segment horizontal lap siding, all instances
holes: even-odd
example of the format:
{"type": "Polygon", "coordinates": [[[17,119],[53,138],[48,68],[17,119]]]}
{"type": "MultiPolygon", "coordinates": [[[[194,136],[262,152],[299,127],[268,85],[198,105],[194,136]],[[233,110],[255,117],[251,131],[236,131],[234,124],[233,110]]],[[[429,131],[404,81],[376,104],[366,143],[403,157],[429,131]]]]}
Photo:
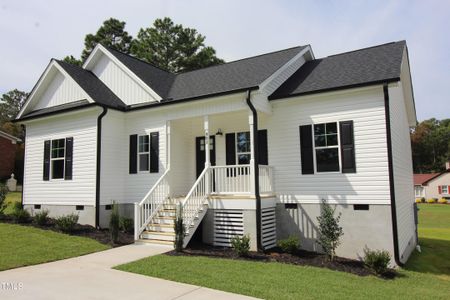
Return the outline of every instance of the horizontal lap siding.
{"type": "Polygon", "coordinates": [[[74,205],[95,205],[96,154],[96,122],[99,111],[91,112],[85,112],[44,120],[33,122],[27,125],[26,130],[26,150],[24,187],[24,204],[51,204],[74,205]],[[43,171],[44,141],[52,139],[66,138],[72,136],[74,140],[73,149],[73,180],[57,180],[43,181],[43,171]]]}
{"type": "Polygon", "coordinates": [[[275,187],[280,201],[285,202],[318,203],[321,199],[326,199],[332,202],[343,203],[358,203],[389,204],[389,186],[383,93],[381,87],[367,90],[352,91],[321,96],[291,98],[285,100],[273,102],[273,115],[263,119],[262,125],[267,125],[269,145],[269,162],[275,169],[275,187]],[[353,120],[354,126],[356,173],[323,173],[307,175],[301,175],[299,131],[299,126],[309,124],[342,121],[353,120]]]}
{"type": "Polygon", "coordinates": [[[107,114],[102,120],[102,150],[101,173],[101,181],[100,204],[103,205],[110,204],[114,201],[122,204],[124,197],[124,186],[125,176],[128,171],[128,137],[124,135],[125,119],[124,113],[118,112],[110,109],[107,114]]]}
{"type": "Polygon", "coordinates": [[[392,144],[395,192],[395,197],[397,216],[399,246],[400,260],[405,262],[409,255],[411,250],[415,245],[414,199],[413,182],[412,157],[410,135],[406,112],[405,104],[403,96],[401,84],[398,85],[400,86],[389,88],[390,101],[391,129],[392,144]]]}

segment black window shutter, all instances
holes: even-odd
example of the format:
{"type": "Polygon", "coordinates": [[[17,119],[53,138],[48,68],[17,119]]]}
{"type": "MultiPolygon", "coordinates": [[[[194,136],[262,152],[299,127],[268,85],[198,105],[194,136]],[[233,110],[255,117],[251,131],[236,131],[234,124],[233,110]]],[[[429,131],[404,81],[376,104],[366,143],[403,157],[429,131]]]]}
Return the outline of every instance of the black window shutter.
{"type": "Polygon", "coordinates": [[[159,132],[154,132],[150,133],[150,173],[158,173],[159,171],[159,132]]]}
{"type": "Polygon", "coordinates": [[[236,163],[236,156],[235,133],[227,133],[226,136],[226,165],[235,165],[236,163]]]}
{"type": "Polygon", "coordinates": [[[300,127],[300,137],[301,159],[301,168],[302,174],[314,174],[313,148],[312,125],[304,125],[300,127]]]}
{"type": "Polygon", "coordinates": [[[50,140],[45,140],[44,143],[44,151],[43,170],[43,179],[44,181],[48,181],[50,176],[49,177],[50,169],[50,140]]]}
{"type": "Polygon", "coordinates": [[[262,165],[268,165],[268,147],[267,134],[267,130],[259,130],[258,133],[258,163],[262,165]]]}
{"type": "Polygon", "coordinates": [[[341,153],[342,169],[342,173],[356,173],[355,157],[354,140],[353,125],[353,121],[340,121],[340,131],[341,153]]]}
{"type": "Polygon", "coordinates": [[[129,149],[129,173],[132,174],[136,174],[137,172],[137,142],[138,138],[137,134],[133,134],[135,135],[130,135],[129,144],[130,144],[129,149]]]}
{"type": "Polygon", "coordinates": [[[73,137],[68,137],[70,138],[66,138],[65,161],[65,180],[72,180],[73,160],[73,137]]]}

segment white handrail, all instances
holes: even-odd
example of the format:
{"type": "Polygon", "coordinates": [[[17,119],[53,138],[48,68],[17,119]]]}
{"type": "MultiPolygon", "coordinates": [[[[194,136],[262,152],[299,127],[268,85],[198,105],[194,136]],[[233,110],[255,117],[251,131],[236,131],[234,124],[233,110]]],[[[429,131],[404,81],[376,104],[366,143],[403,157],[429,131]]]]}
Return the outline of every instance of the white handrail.
{"type": "Polygon", "coordinates": [[[194,224],[195,219],[206,200],[210,189],[208,188],[207,175],[210,175],[210,171],[209,167],[205,167],[201,174],[197,179],[186,197],[182,203],[183,222],[187,233],[189,232],[189,227],[194,224]]]}
{"type": "Polygon", "coordinates": [[[147,225],[151,222],[153,218],[157,213],[160,207],[162,206],[169,196],[170,188],[167,176],[169,172],[168,168],[163,174],[139,203],[135,203],[135,227],[134,225],[135,240],[138,240],[140,235],[145,229],[147,225]]]}

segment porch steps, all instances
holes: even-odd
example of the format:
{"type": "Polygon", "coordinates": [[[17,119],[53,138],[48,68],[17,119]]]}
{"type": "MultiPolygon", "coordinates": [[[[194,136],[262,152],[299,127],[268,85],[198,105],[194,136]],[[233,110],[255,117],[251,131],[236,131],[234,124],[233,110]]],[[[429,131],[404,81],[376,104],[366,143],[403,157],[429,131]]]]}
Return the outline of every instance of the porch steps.
{"type": "Polygon", "coordinates": [[[173,245],[173,241],[158,240],[154,239],[153,240],[149,239],[140,239],[135,242],[138,244],[151,244],[168,245],[173,245]]]}

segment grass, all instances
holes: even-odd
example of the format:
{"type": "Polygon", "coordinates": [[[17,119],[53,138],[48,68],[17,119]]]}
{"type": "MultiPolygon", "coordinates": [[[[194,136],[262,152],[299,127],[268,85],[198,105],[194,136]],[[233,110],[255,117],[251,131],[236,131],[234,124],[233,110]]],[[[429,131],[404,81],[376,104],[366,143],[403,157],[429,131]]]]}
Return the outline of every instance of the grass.
{"type": "Polygon", "coordinates": [[[12,224],[0,223],[0,271],[13,268],[58,260],[82,255],[94,252],[108,249],[109,247],[92,239],[81,237],[72,236],[47,230],[40,229],[29,226],[24,226],[12,224]]]}
{"type": "Polygon", "coordinates": [[[405,269],[399,270],[399,275],[396,279],[388,280],[381,279],[374,276],[361,277],[350,274],[321,268],[297,266],[277,263],[267,263],[200,257],[175,256],[159,255],[116,267],[120,270],[186,283],[203,286],[215,289],[267,299],[328,299],[333,298],[358,299],[377,298],[416,299],[447,299],[450,294],[450,256],[450,205],[426,205],[420,205],[419,219],[420,223],[419,232],[423,253],[413,255],[405,269]]]}
{"type": "MultiPolygon", "coordinates": [[[[108,249],[111,248],[90,238],[72,236],[52,231],[35,228],[31,226],[26,226],[4,223],[0,223],[0,271],[8,269],[48,262],[73,257],[108,249]]],[[[12,213],[13,204],[21,200],[21,192],[9,192],[6,198],[7,207],[3,213],[8,214],[12,213]]]]}
{"type": "Polygon", "coordinates": [[[413,253],[406,266],[407,269],[420,272],[436,274],[440,277],[450,281],[450,205],[432,204],[419,204],[419,227],[418,231],[420,244],[422,253],[413,253]]]}

